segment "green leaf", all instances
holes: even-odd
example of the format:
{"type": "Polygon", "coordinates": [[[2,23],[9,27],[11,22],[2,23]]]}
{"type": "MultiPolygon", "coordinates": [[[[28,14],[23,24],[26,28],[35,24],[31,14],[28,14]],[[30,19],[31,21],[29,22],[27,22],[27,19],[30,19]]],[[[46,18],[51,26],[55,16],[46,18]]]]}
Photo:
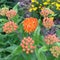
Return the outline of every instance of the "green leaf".
{"type": "Polygon", "coordinates": [[[40,33],[40,26],[38,26],[35,31],[34,34],[35,37],[36,33],[39,37],[40,33]]]}
{"type": "Polygon", "coordinates": [[[40,38],[40,26],[38,26],[34,32],[33,35],[32,39],[33,38],[34,39],[36,44],[39,44],[40,38]]]}
{"type": "Polygon", "coordinates": [[[48,50],[46,46],[41,47],[38,51],[38,55],[39,54],[42,52],[46,52],[48,50]]]}
{"type": "Polygon", "coordinates": [[[0,58],[0,60],[4,60],[4,58],[0,58]]]}
{"type": "Polygon", "coordinates": [[[4,48],[0,48],[0,52],[4,51],[4,48]]]}
{"type": "Polygon", "coordinates": [[[18,11],[19,2],[13,7],[13,11],[14,9],[17,13],[18,11]]]}
{"type": "Polygon", "coordinates": [[[40,31],[41,27],[39,25],[34,32],[33,35],[32,39],[33,38],[35,40],[35,44],[40,45],[38,44],[45,45],[44,38],[40,33],[40,31]],[[42,42],[43,42],[43,43],[42,44],[42,42]]]}
{"type": "Polygon", "coordinates": [[[18,46],[14,44],[14,45],[11,46],[6,48],[5,50],[9,52],[15,51],[13,50],[18,46]]]}
{"type": "Polygon", "coordinates": [[[34,12],[31,12],[31,16],[39,19],[40,18],[40,14],[39,13],[38,15],[36,11],[32,11],[34,12]]]}
{"type": "Polygon", "coordinates": [[[1,3],[7,2],[7,0],[0,0],[1,3]]]}
{"type": "Polygon", "coordinates": [[[17,55],[21,54],[22,50],[23,49],[19,46],[17,46],[12,53],[12,55],[17,55]]]}
{"type": "Polygon", "coordinates": [[[44,53],[44,52],[48,50],[47,49],[44,45],[43,47],[39,49],[37,47],[35,51],[35,52],[38,60],[47,60],[47,58],[44,53]]]}
{"type": "Polygon", "coordinates": [[[18,23],[20,20],[18,15],[15,16],[11,19],[16,23],[18,23]]]}
{"type": "Polygon", "coordinates": [[[47,60],[47,58],[43,52],[41,52],[38,60],[47,60]]]}
{"type": "Polygon", "coordinates": [[[60,46],[60,43],[58,42],[54,44],[58,45],[56,46],[60,46]]]}
{"type": "Polygon", "coordinates": [[[57,35],[60,39],[60,29],[57,29],[56,32],[57,35]]]}

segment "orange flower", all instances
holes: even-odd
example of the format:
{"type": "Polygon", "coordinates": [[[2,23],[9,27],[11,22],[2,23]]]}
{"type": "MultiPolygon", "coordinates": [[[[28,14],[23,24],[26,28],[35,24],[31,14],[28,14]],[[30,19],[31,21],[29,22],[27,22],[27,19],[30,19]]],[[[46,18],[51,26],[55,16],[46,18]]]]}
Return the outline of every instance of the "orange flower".
{"type": "Polygon", "coordinates": [[[53,11],[49,9],[44,7],[41,11],[40,14],[45,17],[46,17],[50,14],[54,14],[54,12],[53,11]]]}
{"type": "Polygon", "coordinates": [[[54,33],[54,35],[48,34],[50,35],[45,36],[44,41],[45,39],[46,44],[51,45],[49,44],[54,44],[55,42],[59,42],[59,40],[54,33]]]}
{"type": "Polygon", "coordinates": [[[37,27],[38,25],[38,20],[36,18],[30,17],[31,18],[27,18],[23,21],[23,25],[25,32],[29,33],[34,31],[37,27]]]}
{"type": "Polygon", "coordinates": [[[53,55],[53,56],[57,58],[60,54],[60,47],[58,46],[52,46],[54,47],[50,48],[50,50],[53,55]]]}
{"type": "Polygon", "coordinates": [[[9,10],[11,11],[7,11],[6,15],[8,18],[9,19],[14,18],[12,17],[16,16],[16,11],[14,10],[9,10]]]}
{"type": "Polygon", "coordinates": [[[15,25],[17,24],[11,21],[10,21],[6,23],[5,23],[3,27],[3,31],[7,33],[10,33],[18,29],[16,28],[19,26],[15,25]]]}
{"type": "Polygon", "coordinates": [[[54,23],[52,19],[47,17],[46,16],[43,20],[43,23],[44,27],[45,27],[49,29],[54,25],[54,23]]]}
{"type": "Polygon", "coordinates": [[[24,38],[21,43],[20,46],[22,47],[23,51],[26,51],[27,55],[29,53],[33,53],[33,51],[35,48],[35,46],[33,46],[34,42],[35,41],[31,39],[33,38],[28,37],[26,38],[24,38]]]}

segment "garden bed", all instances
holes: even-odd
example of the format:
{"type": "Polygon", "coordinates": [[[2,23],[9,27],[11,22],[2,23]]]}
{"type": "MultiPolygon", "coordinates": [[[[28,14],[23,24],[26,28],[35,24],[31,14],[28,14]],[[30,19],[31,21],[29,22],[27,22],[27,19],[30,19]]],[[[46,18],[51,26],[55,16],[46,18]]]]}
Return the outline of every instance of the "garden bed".
{"type": "Polygon", "coordinates": [[[60,60],[60,0],[0,0],[0,60],[60,60]]]}

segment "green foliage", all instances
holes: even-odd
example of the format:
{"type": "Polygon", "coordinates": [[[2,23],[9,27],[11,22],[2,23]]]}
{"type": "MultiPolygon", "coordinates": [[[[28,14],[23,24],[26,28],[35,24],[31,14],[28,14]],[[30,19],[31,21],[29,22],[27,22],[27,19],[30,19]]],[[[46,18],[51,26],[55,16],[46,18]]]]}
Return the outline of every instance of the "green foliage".
{"type": "Polygon", "coordinates": [[[38,49],[37,48],[35,52],[38,60],[47,60],[47,58],[44,53],[44,52],[48,51],[47,50],[46,46],[44,46],[42,47],[38,49]]]}

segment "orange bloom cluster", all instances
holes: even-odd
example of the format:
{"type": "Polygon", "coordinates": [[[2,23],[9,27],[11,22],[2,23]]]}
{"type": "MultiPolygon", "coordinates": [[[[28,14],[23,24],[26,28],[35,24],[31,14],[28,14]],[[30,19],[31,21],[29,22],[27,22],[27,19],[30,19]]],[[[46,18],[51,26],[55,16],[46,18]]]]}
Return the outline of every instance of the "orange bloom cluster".
{"type": "Polygon", "coordinates": [[[3,15],[7,15],[6,14],[9,9],[5,7],[0,10],[0,15],[5,16],[3,15]]]}
{"type": "Polygon", "coordinates": [[[54,23],[52,19],[47,17],[46,16],[43,20],[43,23],[44,27],[45,27],[49,29],[54,25],[54,23]]]}
{"type": "Polygon", "coordinates": [[[27,54],[32,53],[33,53],[33,51],[35,48],[35,46],[33,46],[34,42],[35,41],[31,39],[33,38],[28,37],[26,38],[24,38],[21,43],[22,44],[20,44],[23,49],[24,52],[25,50],[27,54]]]}
{"type": "Polygon", "coordinates": [[[60,54],[60,47],[58,46],[52,46],[54,47],[50,48],[50,50],[53,55],[53,56],[57,58],[60,54]]]}
{"type": "Polygon", "coordinates": [[[50,14],[54,14],[55,13],[51,10],[47,8],[43,8],[40,13],[42,16],[46,17],[50,14]]]}
{"type": "Polygon", "coordinates": [[[6,23],[5,23],[3,27],[3,31],[7,33],[10,33],[16,30],[17,30],[18,26],[16,25],[17,24],[11,21],[10,21],[6,23]]]}
{"type": "Polygon", "coordinates": [[[37,27],[38,25],[38,20],[36,18],[30,17],[31,18],[27,18],[23,21],[23,25],[25,32],[29,33],[34,31],[37,27]]]}
{"type": "Polygon", "coordinates": [[[60,42],[60,40],[56,37],[55,33],[54,35],[48,34],[50,35],[45,36],[44,41],[45,39],[46,44],[50,45],[51,44],[55,43],[56,42],[60,42]]]}
{"type": "Polygon", "coordinates": [[[9,19],[14,17],[15,15],[16,17],[16,11],[14,10],[9,10],[11,11],[7,11],[6,15],[8,18],[9,19]]]}

